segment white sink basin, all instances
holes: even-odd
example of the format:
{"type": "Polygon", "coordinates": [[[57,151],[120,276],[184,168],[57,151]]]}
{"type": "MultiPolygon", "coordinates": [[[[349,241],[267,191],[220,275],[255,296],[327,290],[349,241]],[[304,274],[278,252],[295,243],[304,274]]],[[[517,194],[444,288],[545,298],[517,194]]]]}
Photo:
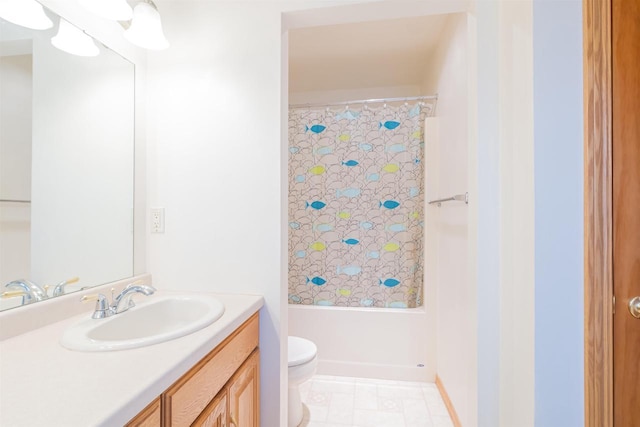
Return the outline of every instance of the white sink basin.
{"type": "Polygon", "coordinates": [[[151,345],[184,336],[206,327],[221,317],[224,312],[224,305],[216,298],[205,295],[175,295],[160,297],[138,297],[138,305],[124,312],[102,319],[87,319],[73,325],[66,329],[60,341],[63,346],[72,350],[89,352],[123,350],[151,345]],[[149,301],[139,301],[143,298],[149,298],[149,301]]]}

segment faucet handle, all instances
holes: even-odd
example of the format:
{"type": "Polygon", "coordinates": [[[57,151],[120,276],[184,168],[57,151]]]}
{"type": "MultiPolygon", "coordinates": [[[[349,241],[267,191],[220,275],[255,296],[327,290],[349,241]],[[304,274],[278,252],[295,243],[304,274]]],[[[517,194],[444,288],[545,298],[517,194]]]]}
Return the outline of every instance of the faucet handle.
{"type": "Polygon", "coordinates": [[[81,302],[96,301],[95,311],[92,315],[92,319],[99,319],[108,317],[113,314],[110,306],[106,297],[102,294],[90,294],[83,296],[80,300],[81,302]]]}
{"type": "Polygon", "coordinates": [[[60,282],[56,285],[53,291],[53,296],[60,296],[65,294],[65,287],[70,284],[78,282],[80,280],[79,277],[72,277],[74,278],[67,279],[60,282]]]}
{"type": "Polygon", "coordinates": [[[13,290],[11,291],[6,291],[0,294],[0,298],[8,298],[27,295],[27,292],[26,292],[22,290],[13,290]]]}
{"type": "Polygon", "coordinates": [[[32,302],[32,298],[30,294],[24,290],[19,289],[17,290],[12,290],[4,291],[4,292],[0,294],[0,298],[5,299],[3,298],[22,297],[21,304],[22,305],[28,304],[32,302]]]}

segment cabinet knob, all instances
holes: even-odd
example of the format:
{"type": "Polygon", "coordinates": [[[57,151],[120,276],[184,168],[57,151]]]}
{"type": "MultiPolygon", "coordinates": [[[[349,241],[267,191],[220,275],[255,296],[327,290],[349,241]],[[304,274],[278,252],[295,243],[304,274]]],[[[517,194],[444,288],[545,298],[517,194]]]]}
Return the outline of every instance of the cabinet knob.
{"type": "Polygon", "coordinates": [[[233,415],[233,413],[230,417],[230,422],[231,426],[236,427],[238,427],[238,424],[233,415]]]}

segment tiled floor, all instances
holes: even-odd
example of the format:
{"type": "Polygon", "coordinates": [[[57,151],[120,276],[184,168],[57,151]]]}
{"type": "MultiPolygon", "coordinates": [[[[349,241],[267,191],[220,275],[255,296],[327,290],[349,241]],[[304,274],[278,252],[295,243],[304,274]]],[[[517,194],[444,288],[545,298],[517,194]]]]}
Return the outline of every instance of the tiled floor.
{"type": "Polygon", "coordinates": [[[300,386],[302,400],[304,404],[304,419],[300,427],[454,427],[435,384],[379,380],[370,379],[317,375],[300,386]]]}

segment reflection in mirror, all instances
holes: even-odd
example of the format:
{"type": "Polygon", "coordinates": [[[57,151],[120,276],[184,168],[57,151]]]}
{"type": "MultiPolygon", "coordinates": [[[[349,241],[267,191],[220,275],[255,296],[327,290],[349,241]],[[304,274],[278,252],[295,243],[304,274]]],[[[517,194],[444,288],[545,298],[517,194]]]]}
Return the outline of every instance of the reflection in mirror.
{"type": "Polygon", "coordinates": [[[77,290],[133,276],[134,101],[134,65],[95,40],[89,40],[97,49],[97,55],[92,57],[74,55],[53,46],[51,40],[58,33],[61,18],[44,9],[54,27],[44,30],[31,30],[0,18],[0,297],[0,309],[12,308],[58,296],[77,290]]]}

